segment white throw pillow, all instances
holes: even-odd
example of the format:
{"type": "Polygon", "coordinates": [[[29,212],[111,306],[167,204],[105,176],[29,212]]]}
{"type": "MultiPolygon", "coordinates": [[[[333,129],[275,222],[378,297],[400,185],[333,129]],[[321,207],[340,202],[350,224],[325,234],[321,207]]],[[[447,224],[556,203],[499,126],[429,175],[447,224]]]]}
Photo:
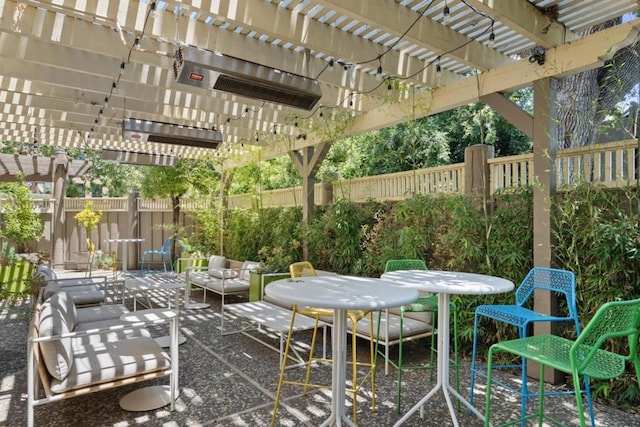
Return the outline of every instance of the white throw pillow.
{"type": "MultiPolygon", "coordinates": [[[[46,301],[42,305],[38,330],[40,337],[45,337],[56,336],[69,333],[75,328],[77,315],[76,309],[72,300],[66,292],[61,291],[54,294],[46,301]]],[[[64,380],[67,376],[73,364],[73,358],[71,338],[64,338],[62,339],[39,343],[44,361],[48,371],[53,377],[59,380],[64,380]]]]}

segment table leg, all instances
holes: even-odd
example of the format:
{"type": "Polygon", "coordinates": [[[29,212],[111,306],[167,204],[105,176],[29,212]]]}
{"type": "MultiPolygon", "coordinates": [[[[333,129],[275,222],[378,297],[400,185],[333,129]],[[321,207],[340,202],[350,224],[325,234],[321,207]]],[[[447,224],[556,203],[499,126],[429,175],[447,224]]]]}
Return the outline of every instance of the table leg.
{"type": "Polygon", "coordinates": [[[440,390],[442,391],[450,413],[454,426],[458,427],[459,425],[451,398],[450,393],[481,419],[484,420],[484,416],[465,399],[457,391],[450,383],[449,373],[450,363],[449,356],[450,322],[450,298],[449,294],[440,293],[438,296],[438,305],[437,368],[437,383],[426,395],[399,420],[394,425],[394,427],[400,426],[412,415],[419,409],[421,418],[423,417],[423,405],[440,390]]]}
{"type": "Polygon", "coordinates": [[[195,302],[190,302],[190,297],[191,287],[188,278],[189,277],[185,278],[185,282],[184,299],[185,299],[184,308],[189,309],[202,309],[210,307],[210,304],[203,302],[199,303],[195,302]]]}
{"type": "Polygon", "coordinates": [[[122,242],[122,265],[123,274],[124,276],[127,272],[128,265],[128,247],[127,242],[122,242]]]}
{"type": "Polygon", "coordinates": [[[345,397],[346,389],[345,385],[346,367],[346,346],[347,342],[346,329],[347,322],[345,309],[335,309],[333,319],[332,344],[332,404],[331,415],[328,419],[324,421],[321,427],[333,425],[340,426],[344,423],[350,426],[355,427],[355,424],[345,416],[345,397]]]}

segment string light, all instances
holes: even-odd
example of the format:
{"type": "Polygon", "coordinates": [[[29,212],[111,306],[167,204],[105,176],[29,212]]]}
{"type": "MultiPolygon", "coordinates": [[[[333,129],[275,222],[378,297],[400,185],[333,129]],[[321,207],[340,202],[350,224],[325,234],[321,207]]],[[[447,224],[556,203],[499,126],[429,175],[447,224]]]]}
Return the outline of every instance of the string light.
{"type": "Polygon", "coordinates": [[[116,81],[112,82],[112,94],[117,94],[118,92],[118,90],[116,82],[114,82],[116,81]]]}
{"type": "Polygon", "coordinates": [[[436,69],[436,73],[441,73],[440,56],[437,57],[436,69]]]}
{"type": "Polygon", "coordinates": [[[387,94],[389,97],[392,93],[392,87],[391,80],[389,79],[387,79],[388,83],[387,88],[387,94]]]}
{"type": "Polygon", "coordinates": [[[451,18],[450,15],[450,10],[445,0],[445,5],[443,11],[443,21],[442,21],[444,24],[448,24],[449,23],[451,18]]]}
{"type": "Polygon", "coordinates": [[[334,60],[332,59],[330,59],[328,65],[329,69],[332,70],[334,69],[334,60]]]}
{"type": "Polygon", "coordinates": [[[380,59],[380,62],[376,72],[376,81],[381,81],[382,79],[382,75],[383,71],[381,61],[380,59]]]}
{"type": "Polygon", "coordinates": [[[134,42],[134,46],[136,49],[140,49],[141,45],[140,47],[140,38],[138,37],[136,37],[134,42]]]}
{"type": "Polygon", "coordinates": [[[150,15],[149,13],[150,18],[154,19],[156,16],[156,1],[152,1],[150,5],[150,15]]]}
{"type": "Polygon", "coordinates": [[[492,47],[496,44],[495,43],[494,22],[492,20],[491,26],[491,30],[488,41],[488,44],[486,44],[490,47],[492,47]]]}
{"type": "Polygon", "coordinates": [[[122,61],[120,67],[119,75],[120,73],[121,77],[124,73],[125,69],[125,63],[126,62],[122,61]]]}

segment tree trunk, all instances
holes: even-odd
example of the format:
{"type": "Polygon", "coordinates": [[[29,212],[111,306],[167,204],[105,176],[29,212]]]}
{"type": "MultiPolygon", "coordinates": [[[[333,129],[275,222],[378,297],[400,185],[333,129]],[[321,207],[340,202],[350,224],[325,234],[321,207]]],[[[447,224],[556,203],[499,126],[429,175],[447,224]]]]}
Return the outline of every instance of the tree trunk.
{"type": "MultiPolygon", "coordinates": [[[[591,145],[596,142],[599,129],[611,109],[626,96],[637,83],[640,75],[640,41],[636,40],[632,45],[617,52],[612,59],[600,68],[572,75],[559,79],[559,88],[557,92],[558,114],[558,133],[557,137],[559,149],[591,145]]],[[[589,28],[577,34],[582,37],[612,26],[619,23],[620,19],[606,22],[589,28]]]]}

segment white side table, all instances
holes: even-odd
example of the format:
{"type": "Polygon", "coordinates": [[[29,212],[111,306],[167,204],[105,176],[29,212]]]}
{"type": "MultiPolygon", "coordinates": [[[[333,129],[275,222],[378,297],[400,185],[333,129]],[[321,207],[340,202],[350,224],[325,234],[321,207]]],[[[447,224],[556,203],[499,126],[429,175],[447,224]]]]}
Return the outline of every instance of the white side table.
{"type": "Polygon", "coordinates": [[[170,309],[151,309],[136,311],[124,314],[120,318],[121,320],[138,324],[156,324],[170,322],[170,343],[171,373],[169,386],[164,385],[149,386],[133,391],[122,397],[119,403],[121,408],[128,411],[147,411],[155,409],[171,404],[171,410],[174,411],[175,401],[179,394],[178,382],[179,378],[178,336],[179,322],[178,311],[170,309]]]}
{"type": "Polygon", "coordinates": [[[459,425],[457,419],[450,393],[483,421],[485,416],[477,410],[464,398],[457,391],[454,386],[450,384],[449,368],[450,310],[450,294],[467,295],[494,294],[512,291],[515,286],[513,282],[502,278],[472,273],[423,270],[400,270],[395,272],[384,273],[381,277],[407,287],[438,294],[438,322],[439,330],[437,334],[437,383],[423,398],[400,419],[396,422],[395,426],[400,426],[420,408],[421,419],[423,415],[423,405],[439,391],[443,392],[454,427],[459,425]]]}
{"type": "MultiPolygon", "coordinates": [[[[149,308],[151,308],[151,304],[147,295],[147,291],[163,291],[174,290],[174,305],[176,312],[179,308],[179,291],[185,287],[181,282],[173,281],[162,282],[149,277],[136,277],[134,278],[125,279],[125,285],[123,291],[129,291],[133,293],[133,309],[136,313],[137,305],[137,294],[141,293],[145,295],[148,302],[149,308]]],[[[155,339],[160,346],[165,348],[170,346],[169,337],[167,336],[162,336],[155,339]]],[[[178,335],[178,345],[182,344],[186,341],[186,337],[182,335],[178,335]]],[[[167,306],[170,310],[171,307],[171,298],[168,297],[167,306]]],[[[123,295],[122,300],[125,301],[125,295],[123,295]]]]}
{"type": "Polygon", "coordinates": [[[269,296],[302,306],[309,306],[333,309],[332,354],[332,395],[331,414],[329,418],[323,422],[322,426],[336,425],[340,427],[343,423],[354,427],[353,422],[345,416],[345,385],[347,330],[346,312],[351,309],[376,310],[404,305],[415,301],[419,294],[416,289],[408,287],[400,287],[391,282],[374,278],[343,276],[320,276],[278,280],[268,284],[265,290],[269,296]]]}

